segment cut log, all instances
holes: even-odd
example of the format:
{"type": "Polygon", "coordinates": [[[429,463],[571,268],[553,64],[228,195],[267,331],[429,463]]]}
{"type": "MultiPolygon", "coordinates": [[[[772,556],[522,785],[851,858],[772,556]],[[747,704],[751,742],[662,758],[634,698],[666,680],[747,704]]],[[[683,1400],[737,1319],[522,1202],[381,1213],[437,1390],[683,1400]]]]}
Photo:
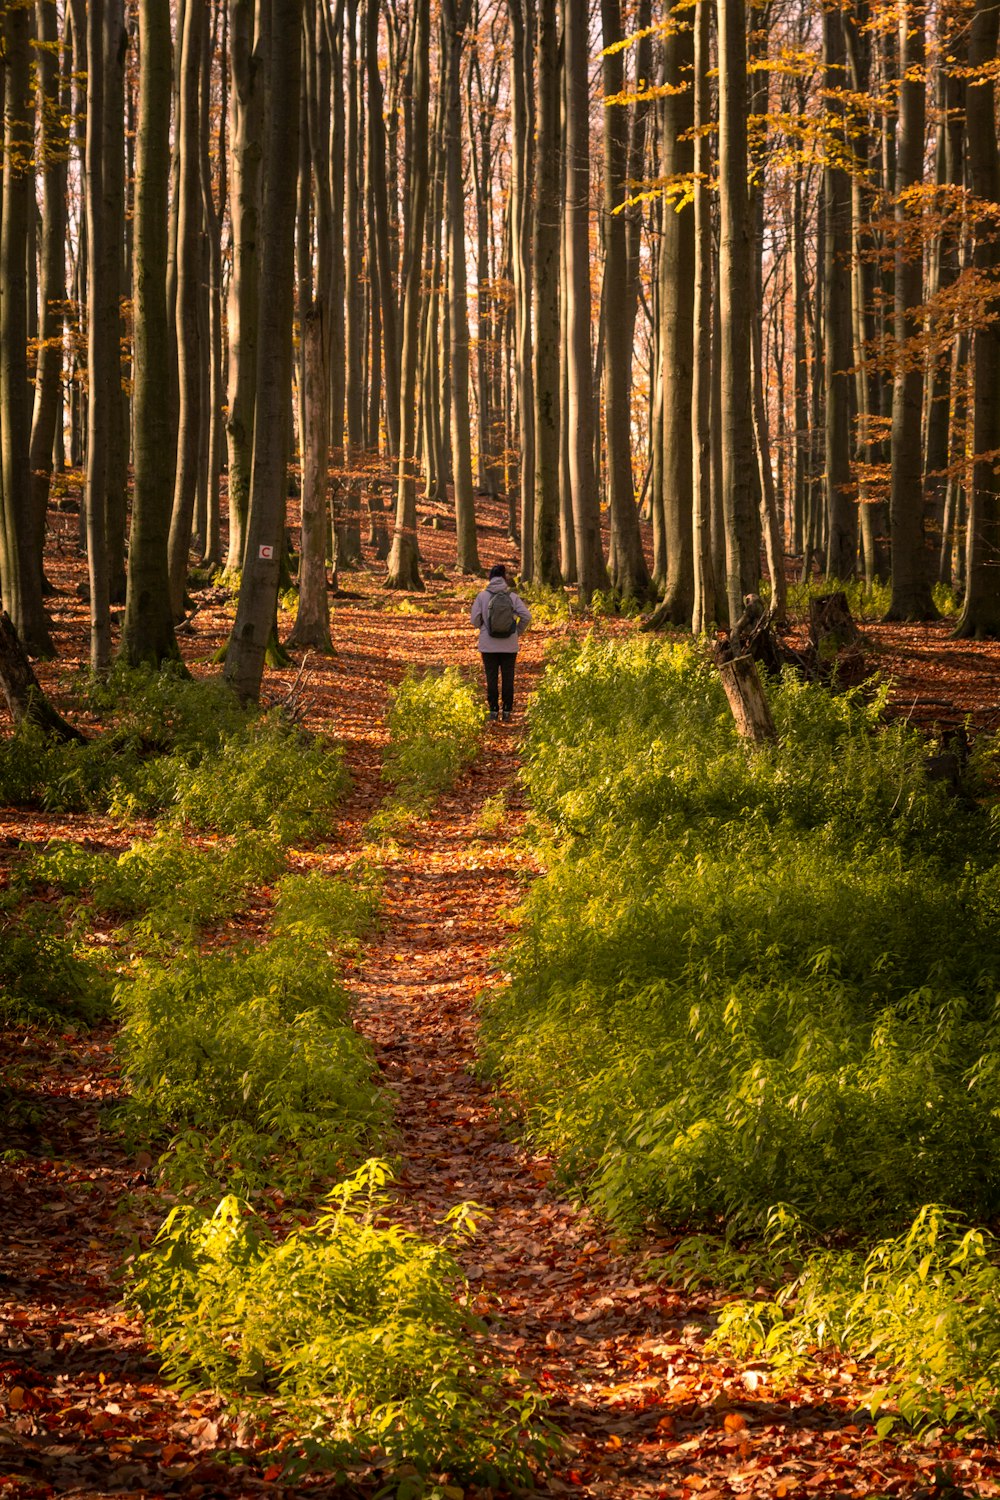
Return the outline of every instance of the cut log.
{"type": "Polygon", "coordinates": [[[776,729],[762,684],[753,660],[748,654],[718,661],[720,674],[740,737],[759,743],[774,741],[777,737],[776,729]]]}
{"type": "Polygon", "coordinates": [[[49,703],[40,686],[14,626],[5,610],[0,615],[0,684],[12,718],[16,724],[27,722],[35,725],[51,738],[63,742],[85,742],[85,736],[65,720],[49,703]]]}

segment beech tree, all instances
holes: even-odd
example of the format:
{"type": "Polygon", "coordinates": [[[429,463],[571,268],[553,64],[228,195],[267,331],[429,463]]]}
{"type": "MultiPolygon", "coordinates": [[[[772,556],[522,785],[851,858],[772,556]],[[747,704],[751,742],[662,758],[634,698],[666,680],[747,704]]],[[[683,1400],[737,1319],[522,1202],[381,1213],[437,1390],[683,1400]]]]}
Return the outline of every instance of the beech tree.
{"type": "Polygon", "coordinates": [[[268,108],[264,133],[262,239],[256,394],[252,473],[246,547],[236,617],[225,660],[224,675],[242,701],[258,699],[267,645],[273,634],[280,574],[287,489],[288,405],[292,364],[292,332],[294,296],[294,235],[297,176],[287,166],[298,159],[301,52],[302,0],[272,0],[265,68],[268,108]]]}
{"type": "MultiPolygon", "coordinates": [[[[50,649],[41,565],[54,464],[87,466],[80,538],[88,553],[94,666],[110,660],[128,544],[128,587],[120,650],[128,660],[163,660],[176,650],[162,611],[162,485],[173,483],[169,561],[173,619],[181,618],[192,557],[244,573],[239,627],[275,650],[272,564],[285,582],[285,487],[302,475],[303,548],[296,641],[327,639],[326,573],[387,559],[390,587],[420,589],[419,507],[455,534],[454,564],[478,572],[483,515],[496,509],[527,581],[655,605],[650,623],[702,630],[731,616],[765,573],[780,617],[785,576],[892,578],[892,618],[926,618],[935,574],[963,593],[962,633],[992,635],[999,606],[994,578],[995,300],[994,15],[975,0],[736,0],[570,4],[568,0],[318,0],[303,9],[296,114],[279,149],[271,136],[277,0],[135,0],[139,68],[129,67],[123,0],[18,0],[3,9],[4,159],[0,263],[0,590],[33,651],[50,649]],[[290,311],[282,271],[265,307],[267,153],[281,151],[283,236],[295,245],[290,311]],[[277,549],[266,558],[247,553],[250,495],[260,495],[255,546],[277,549]],[[395,484],[391,549],[383,492],[395,484]],[[228,524],[218,516],[223,467],[229,494],[228,524]],[[129,456],[135,462],[130,522],[125,508],[129,456]]],[[[252,697],[255,671],[232,645],[228,669],[252,697]]]]}

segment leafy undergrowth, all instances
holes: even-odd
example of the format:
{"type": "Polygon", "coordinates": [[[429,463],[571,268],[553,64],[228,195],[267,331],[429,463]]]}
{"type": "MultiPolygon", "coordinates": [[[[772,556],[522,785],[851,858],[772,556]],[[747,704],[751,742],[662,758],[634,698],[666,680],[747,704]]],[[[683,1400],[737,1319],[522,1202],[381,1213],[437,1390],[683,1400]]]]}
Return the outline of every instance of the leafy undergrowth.
{"type": "MultiPolygon", "coordinates": [[[[473,1233],[472,1205],[455,1209],[434,1239],[406,1232],[386,1221],[388,1169],[364,1158],[391,1145],[390,1096],[378,1086],[372,1050],[355,1029],[342,973],[378,920],[381,880],[361,863],[337,879],[319,871],[284,874],[289,840],[319,835],[346,783],[339,748],[291,729],[281,718],[248,718],[214,687],[140,674],[89,690],[90,706],[120,714],[114,731],[83,747],[56,748],[28,733],[8,742],[3,770],[27,800],[43,790],[47,806],[102,808],[119,821],[158,811],[157,827],[117,853],[62,838],[26,851],[14,867],[5,899],[18,934],[4,956],[11,1020],[94,1020],[108,1012],[113,968],[118,1057],[127,1094],[116,1118],[132,1148],[147,1157],[173,1206],[149,1247],[131,1258],[128,1292],[161,1355],[163,1374],[186,1389],[210,1389],[227,1403],[231,1420],[251,1421],[263,1455],[271,1443],[284,1474],[329,1469],[341,1477],[365,1465],[400,1496],[442,1494],[449,1480],[526,1483],[551,1446],[538,1399],[496,1356],[449,1243],[473,1233]],[[268,937],[206,942],[273,882],[273,912],[268,937]],[[101,963],[86,952],[92,927],[101,920],[109,956],[101,963]],[[216,833],[194,843],[191,829],[216,833]]],[[[409,806],[422,807],[477,753],[481,715],[470,687],[453,671],[404,680],[391,706],[389,774],[409,806]]],[[[0,1106],[12,1118],[17,1101],[4,1096],[0,1106]]]]}
{"type": "Polygon", "coordinates": [[[456,778],[479,754],[483,720],[482,709],[476,693],[456,666],[419,674],[409,670],[398,685],[390,690],[386,717],[389,735],[383,758],[382,778],[394,788],[393,794],[370,822],[369,830],[375,838],[411,826],[417,817],[426,813],[434,797],[454,783],[456,778]]]}
{"type": "Polygon", "coordinates": [[[832,694],[789,677],[770,691],[779,743],[753,751],[738,740],[718,678],[690,647],[590,639],[556,660],[533,706],[525,778],[546,837],[549,871],[530,893],[512,960],[513,980],[485,1016],[489,1061],[524,1103],[529,1128],[615,1223],[632,1232],[650,1224],[729,1226],[730,1237],[759,1236],[777,1204],[800,1223],[803,1237],[886,1235],[869,1260],[847,1257],[835,1296],[836,1250],[810,1263],[776,1310],[726,1310],[721,1330],[746,1355],[831,1341],[890,1366],[897,1409],[913,1422],[954,1421],[989,1430],[1000,1401],[1000,1358],[982,1332],[992,1317],[996,1256],[981,1238],[979,1259],[946,1242],[924,1204],[989,1222],[1000,1210],[1000,1151],[995,1106],[1000,1054],[1000,917],[997,820],[988,790],[993,744],[981,740],[963,798],[950,797],[925,774],[926,741],[901,723],[883,723],[884,695],[832,694]]]}
{"type": "MultiPolygon", "coordinates": [[[[489,1347],[485,1325],[468,1308],[469,1287],[447,1241],[431,1242],[384,1220],[391,1204],[382,1189],[390,1176],[383,1164],[371,1162],[334,1189],[315,1221],[279,1240],[232,1195],[210,1212],[186,1204],[171,1211],[151,1250],[138,1259],[131,1293],[142,1310],[172,1379],[196,1391],[208,1385],[225,1394],[239,1393],[238,1401],[264,1433],[279,1441],[285,1469],[323,1467],[345,1480],[360,1459],[373,1459],[391,1474],[410,1473],[391,1486],[399,1497],[441,1491],[449,1482],[528,1483],[550,1445],[535,1396],[521,1392],[515,1371],[503,1368],[489,1347]]],[[[453,1241],[474,1230],[474,1206],[462,1206],[444,1227],[453,1241]]]]}
{"type": "MultiPolygon", "coordinates": [[[[395,1104],[393,1220],[433,1242],[450,1206],[464,1198],[483,1202],[493,1214],[474,1239],[447,1246],[468,1281],[467,1311],[487,1321],[498,1364],[525,1367],[551,1399],[550,1414],[569,1440],[546,1474],[542,1493],[617,1500],[767,1497],[997,1494],[1000,1463],[994,1446],[932,1435],[877,1442],[859,1409],[868,1386],[868,1366],[827,1352],[773,1368],[706,1349],[703,1335],[718,1299],[694,1285],[686,1292],[653,1276],[651,1263],[602,1230],[591,1211],[566,1199],[546,1155],[513,1146],[505,1110],[474,1073],[473,994],[498,980],[490,956],[505,945],[532,856],[509,840],[520,827],[523,796],[513,781],[524,692],[540,665],[542,635],[566,633],[562,618],[528,636],[521,654],[515,727],[465,772],[434,810],[373,851],[367,830],[385,792],[379,778],[385,683],[408,663],[421,673],[451,660],[476,665],[462,589],[431,584],[436,617],[386,615],[379,572],[351,577],[359,598],[337,602],[337,656],[315,667],[309,723],[344,735],[354,786],[324,850],[282,852],[289,868],[343,877],[361,854],[384,865],[377,927],[358,946],[335,944],[341,977],[395,1104]]],[[[135,1318],[121,1310],[118,1267],[131,1232],[149,1247],[163,1217],[149,1153],[126,1151],[101,1106],[122,1103],[106,1025],[91,1032],[54,1011],[56,1025],[11,1033],[0,1111],[10,1149],[0,1171],[6,1201],[4,1282],[0,1290],[0,1487],[27,1500],[63,1493],[241,1497],[253,1494],[375,1496],[388,1472],[376,1463],[352,1465],[344,1487],[260,1416],[261,1397],[278,1414],[274,1393],[242,1390],[240,1407],[204,1388],[193,1395],[167,1384],[135,1318]]],[[[93,911],[103,976],[134,952],[146,963],[170,952],[268,943],[272,891],[248,891],[247,905],[190,933],[141,931],[144,915],[93,911]]],[[[892,639],[917,691],[981,706],[993,703],[995,647],[966,644],[959,669],[939,633],[899,630],[892,639]]],[[[96,813],[48,815],[28,810],[0,816],[1,857],[10,871],[24,865],[15,839],[86,841],[87,851],[124,848],[144,827],[118,837],[96,813]]],[[[57,638],[63,656],[86,653],[86,620],[55,559],[57,638]]],[[[242,1220],[267,1249],[297,1223],[266,1190],[242,1220]]],[[[230,623],[209,593],[185,653],[212,654],[230,623]]],[[[23,898],[44,907],[64,935],[71,893],[37,881],[23,898]]],[[[450,1478],[438,1486],[447,1499],[485,1500],[499,1490],[450,1478]]],[[[426,531],[421,548],[442,561],[454,534],[426,531]]],[[[189,842],[199,849],[240,836],[206,831],[189,842]]],[[[39,669],[48,690],[60,691],[62,664],[39,669]]],[[[296,667],[269,682],[283,699],[296,677],[296,667]]],[[[84,932],[69,931],[72,952],[89,964],[84,932]]],[[[744,1240],[731,1247],[734,1258],[760,1252],[744,1240]]],[[[197,1215],[214,1210],[206,1183],[197,1215]]],[[[495,506],[496,538],[506,518],[495,506]]]]}

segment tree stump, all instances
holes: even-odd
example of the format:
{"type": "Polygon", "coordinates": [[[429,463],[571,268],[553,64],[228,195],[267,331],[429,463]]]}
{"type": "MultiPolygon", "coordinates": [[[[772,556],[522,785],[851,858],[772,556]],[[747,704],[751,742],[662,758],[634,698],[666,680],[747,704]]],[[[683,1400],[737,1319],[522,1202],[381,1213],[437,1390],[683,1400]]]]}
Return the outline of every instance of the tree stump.
{"type": "Polygon", "coordinates": [[[815,650],[821,655],[857,645],[862,638],[851,612],[844,591],[839,591],[814,598],[810,601],[809,638],[815,650]]]}
{"type": "Polygon", "coordinates": [[[853,686],[865,679],[867,669],[861,645],[863,638],[853,618],[845,595],[841,590],[810,600],[809,639],[818,672],[821,676],[835,675],[841,686],[853,686]]]}
{"type": "Polygon", "coordinates": [[[757,743],[771,742],[777,738],[776,729],[762,683],[753,660],[749,655],[730,656],[727,646],[717,653],[720,675],[740,736],[757,743]]]}
{"type": "Polygon", "coordinates": [[[85,736],[68,722],[51,706],[43,693],[8,613],[3,610],[0,614],[0,684],[12,718],[16,724],[26,722],[36,725],[48,736],[62,742],[85,742],[85,736]]]}

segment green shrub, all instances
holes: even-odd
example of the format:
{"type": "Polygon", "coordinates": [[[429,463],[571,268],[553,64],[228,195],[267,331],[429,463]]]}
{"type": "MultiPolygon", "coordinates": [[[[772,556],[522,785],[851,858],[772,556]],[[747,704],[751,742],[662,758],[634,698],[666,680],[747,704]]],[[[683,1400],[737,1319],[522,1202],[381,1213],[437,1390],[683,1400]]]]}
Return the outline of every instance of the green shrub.
{"type": "Polygon", "coordinates": [[[457,776],[477,755],[481,739],[482,711],[477,694],[457,669],[450,667],[443,672],[418,675],[409,671],[389,695],[388,722],[390,740],[384,756],[383,777],[396,787],[399,800],[421,804],[452,784],[457,776]]]}
{"type": "Polygon", "coordinates": [[[807,1359],[820,1347],[833,1347],[873,1361],[881,1380],[868,1405],[874,1417],[890,1402],[895,1409],[880,1416],[876,1428],[881,1437],[901,1421],[919,1428],[941,1425],[958,1426],[961,1435],[981,1434],[994,1438],[1000,1426],[1000,1245],[987,1231],[970,1228],[947,1210],[931,1204],[922,1208],[905,1234],[876,1244],[867,1255],[839,1250],[814,1251],[774,1298],[726,1301],[712,1342],[746,1360],[765,1357],[779,1364],[807,1359]]]}
{"type": "Polygon", "coordinates": [[[112,815],[125,820],[171,808],[176,816],[193,827],[234,834],[247,829],[268,831],[286,845],[321,833],[328,827],[331,814],[348,786],[341,748],[295,730],[277,715],[255,721],[192,762],[176,755],[142,763],[128,782],[118,783],[108,803],[112,815]]]}
{"type": "Polygon", "coordinates": [[[319,871],[284,876],[278,884],[272,932],[278,937],[320,945],[326,950],[335,949],[339,953],[352,952],[375,921],[381,896],[381,886],[377,875],[362,867],[353,869],[350,879],[333,879],[319,871]]]}
{"type": "Polygon", "coordinates": [[[202,926],[227,919],[241,909],[251,888],[274,878],[285,862],[281,847],[272,836],[246,832],[225,843],[203,847],[187,841],[178,825],[166,824],[147,839],[136,839],[122,855],[92,852],[73,844],[54,842],[29,860],[21,875],[22,880],[55,886],[72,895],[88,899],[96,910],[126,918],[143,918],[142,928],[151,935],[191,939],[202,926]]]}
{"type": "Polygon", "coordinates": [[[592,639],[559,655],[532,705],[524,775],[549,849],[550,872],[532,886],[511,960],[513,983],[490,1001],[485,1018],[486,1061],[522,1099],[529,1126],[619,1224],[633,1228],[649,1219],[761,1226],[773,1204],[784,1202],[819,1229],[896,1227],[930,1200],[991,1217],[1000,1209],[1000,1149],[993,1104],[1000,1068],[1000,893],[996,826],[990,817],[930,785],[922,769],[927,744],[903,725],[881,723],[880,704],[788,679],[770,691],[780,742],[754,750],[738,739],[716,675],[692,648],[639,639],[615,643],[592,639]]]}
{"type": "Polygon", "coordinates": [[[95,957],[56,930],[54,913],[39,903],[29,903],[0,911],[0,1025],[83,1023],[90,1026],[110,1015],[111,987],[107,976],[95,957]]]}
{"type": "Polygon", "coordinates": [[[116,992],[122,1017],[119,1047],[131,1094],[128,1110],[134,1131],[178,1136],[173,1161],[165,1164],[173,1181],[187,1177],[212,1181],[220,1170],[254,1188],[272,1184],[304,1191],[318,1174],[339,1171],[357,1161],[385,1127],[388,1110],[374,1083],[371,1051],[347,1020],[347,997],[339,984],[328,941],[316,938],[288,919],[267,945],[176,957],[168,966],[142,961],[116,992]]]}
{"type": "Polygon", "coordinates": [[[56,745],[31,726],[19,726],[13,735],[0,742],[0,805],[38,804],[52,811],[102,811],[124,821],[168,811],[195,827],[233,834],[249,829],[269,832],[286,844],[321,833],[348,783],[341,750],[319,738],[305,735],[276,711],[262,717],[242,708],[226,684],[193,682],[168,669],[161,671],[116,669],[105,683],[89,679],[79,687],[82,700],[90,710],[112,720],[115,728],[84,744],[56,745]]]}
{"type": "MultiPolygon", "coordinates": [[[[812,577],[805,582],[790,585],[787,592],[787,606],[791,615],[808,618],[810,600],[837,591],[845,593],[852,614],[858,621],[879,621],[888,613],[891,597],[891,582],[875,580],[870,587],[863,578],[841,580],[812,577]]],[[[770,597],[770,585],[764,584],[762,591],[764,597],[770,597]]]]}
{"type": "MultiPolygon", "coordinates": [[[[493,1362],[481,1325],[468,1308],[468,1286],[448,1244],[437,1245],[383,1222],[387,1204],[378,1188],[387,1176],[379,1163],[370,1163],[332,1193],[316,1224],[295,1230],[279,1244],[235,1197],[225,1197],[212,1214],[187,1205],[173,1209],[151,1250],[137,1260],[132,1293],[161,1352],[166,1373],[187,1388],[211,1387],[242,1399],[266,1431],[295,1433],[291,1448],[281,1444],[286,1462],[295,1452],[341,1473],[359,1461],[373,1460],[389,1472],[410,1466],[418,1472],[398,1493],[425,1493],[425,1482],[443,1471],[462,1481],[526,1483],[547,1445],[537,1420],[538,1398],[517,1392],[512,1373],[493,1362]]],[[[450,1215],[454,1234],[469,1220],[467,1210],[450,1215]]]]}

